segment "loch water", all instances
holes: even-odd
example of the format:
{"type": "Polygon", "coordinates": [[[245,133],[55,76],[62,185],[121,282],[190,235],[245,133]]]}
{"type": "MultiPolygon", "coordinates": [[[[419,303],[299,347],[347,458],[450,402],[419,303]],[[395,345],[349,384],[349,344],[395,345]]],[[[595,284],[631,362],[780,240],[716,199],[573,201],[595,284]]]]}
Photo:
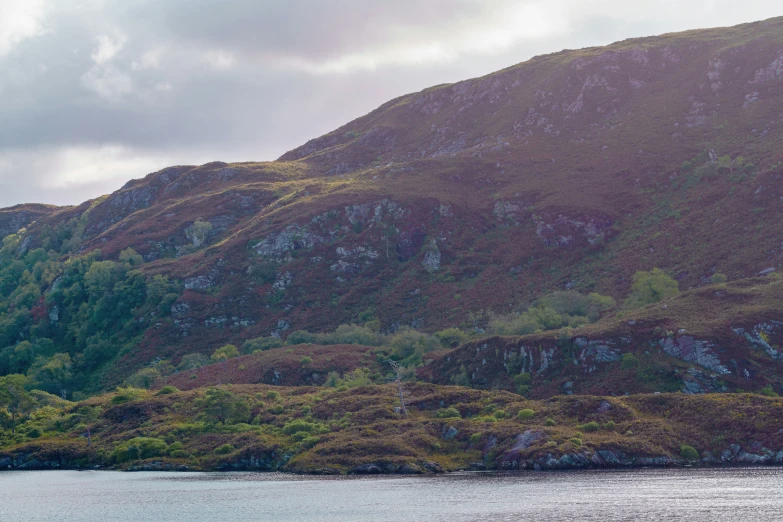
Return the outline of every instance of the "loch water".
{"type": "Polygon", "coordinates": [[[668,520],[709,521],[783,521],[783,468],[735,468],[731,469],[701,469],[450,474],[438,476],[314,477],[251,473],[190,473],[82,471],[48,471],[0,472],[0,522],[73,521],[141,522],[183,521],[346,522],[535,521],[653,521],[668,520]]]}

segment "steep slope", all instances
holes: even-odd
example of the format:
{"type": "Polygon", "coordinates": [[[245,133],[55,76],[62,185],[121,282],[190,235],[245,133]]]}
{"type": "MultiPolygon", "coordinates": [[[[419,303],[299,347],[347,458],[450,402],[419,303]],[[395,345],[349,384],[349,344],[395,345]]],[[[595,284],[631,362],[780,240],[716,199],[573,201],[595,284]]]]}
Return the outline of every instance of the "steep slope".
{"type": "MultiPolygon", "coordinates": [[[[224,342],[300,330],[330,330],[370,309],[386,332],[407,325],[431,330],[448,326],[473,326],[468,314],[482,311],[507,312],[551,290],[569,288],[625,297],[634,272],[658,266],[675,275],[684,289],[704,285],[715,271],[738,280],[781,265],[783,237],[779,224],[783,186],[783,17],[753,24],[624,41],[607,47],[568,51],[540,57],[479,79],[435,87],[390,101],[373,112],[284,155],[276,162],[174,166],[130,182],[114,194],[70,208],[51,209],[17,225],[28,227],[18,239],[21,255],[38,247],[70,257],[100,250],[104,259],[115,259],[129,246],[144,257],[139,269],[147,276],[162,274],[180,282],[180,294],[163,315],[146,304],[143,337],[113,359],[109,382],[115,382],[150,361],[197,351],[209,353],[224,342]]],[[[8,308],[19,312],[19,342],[38,326],[59,321],[47,296],[56,278],[39,283],[43,298],[23,314],[24,299],[8,308]]]]}
{"type": "Polygon", "coordinates": [[[459,383],[486,389],[506,389],[541,399],[559,394],[606,395],[681,391],[685,393],[760,391],[765,388],[782,393],[783,354],[783,279],[768,277],[710,286],[685,292],[677,297],[638,310],[630,311],[572,331],[564,336],[562,331],[515,337],[496,337],[474,341],[443,355],[419,371],[421,377],[440,384],[459,383]]]}

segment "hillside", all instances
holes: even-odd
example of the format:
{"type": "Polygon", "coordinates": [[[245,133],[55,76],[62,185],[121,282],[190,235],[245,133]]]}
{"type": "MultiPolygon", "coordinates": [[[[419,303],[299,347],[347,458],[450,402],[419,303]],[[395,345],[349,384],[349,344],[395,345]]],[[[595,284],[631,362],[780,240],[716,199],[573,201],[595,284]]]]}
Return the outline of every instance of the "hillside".
{"type": "Polygon", "coordinates": [[[748,395],[639,395],[620,398],[560,397],[544,401],[528,401],[515,394],[416,384],[407,386],[410,412],[406,418],[395,412],[396,390],[391,386],[369,386],[337,390],[319,387],[226,386],[183,392],[165,390],[156,394],[131,389],[76,404],[41,395],[36,399],[45,405],[14,434],[0,431],[0,467],[18,469],[67,469],[102,468],[144,470],[238,470],[302,472],[322,474],[435,473],[459,469],[496,470],[607,468],[645,466],[782,464],[783,438],[777,421],[783,413],[783,399],[748,395]]]}
{"type": "MultiPolygon", "coordinates": [[[[682,290],[694,289],[682,314],[663,319],[650,311],[610,313],[597,323],[567,334],[572,343],[631,338],[625,350],[646,358],[651,344],[691,337],[726,349],[719,363],[734,373],[712,386],[697,378],[699,391],[753,390],[780,385],[777,356],[758,354],[743,334],[776,316],[777,303],[744,313],[742,281],[781,267],[783,169],[783,17],[751,24],[629,40],[604,47],[561,52],[539,57],[483,77],[403,96],[270,162],[173,166],[129,182],[115,193],[72,207],[23,206],[0,210],[0,232],[7,233],[0,256],[0,372],[44,375],[48,391],[70,395],[76,388],[88,394],[112,388],[141,369],[165,359],[176,367],[187,353],[209,356],[220,346],[269,335],[287,338],[293,331],[330,332],[342,324],[371,322],[384,335],[409,327],[431,333],[449,327],[461,328],[471,337],[481,336],[494,315],[523,311],[541,297],[558,290],[596,292],[620,302],[631,292],[633,274],[658,267],[674,277],[682,290]],[[690,326],[712,311],[713,300],[698,297],[717,273],[729,277],[726,325],[702,331],[690,326]],[[752,376],[746,387],[738,380],[746,369],[752,376]]],[[[699,360],[685,358],[680,366],[667,360],[653,386],[630,384],[631,373],[608,373],[584,381],[531,374],[534,397],[561,393],[570,381],[576,393],[616,393],[681,389],[684,373],[699,360]]],[[[467,353],[484,344],[502,349],[524,341],[491,339],[461,349],[454,355],[438,354],[420,374],[436,382],[448,382],[461,367],[477,364],[467,353]]],[[[517,389],[504,371],[471,384],[517,389]]],[[[209,385],[216,369],[201,369],[209,385]]],[[[552,334],[530,342],[552,344],[552,334]]]]}

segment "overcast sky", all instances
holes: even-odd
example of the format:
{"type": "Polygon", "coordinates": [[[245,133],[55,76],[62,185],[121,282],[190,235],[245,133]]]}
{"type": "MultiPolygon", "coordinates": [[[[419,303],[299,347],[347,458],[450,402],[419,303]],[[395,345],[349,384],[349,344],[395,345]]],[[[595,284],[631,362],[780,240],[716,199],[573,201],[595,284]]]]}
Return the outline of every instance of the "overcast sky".
{"type": "Polygon", "coordinates": [[[783,15],[780,0],[297,0],[0,0],[0,207],[25,202],[72,204],[115,190],[127,181],[172,164],[198,164],[214,160],[231,161],[272,160],[290,149],[366,113],[390,98],[437,84],[479,76],[544,53],[693,28],[731,25],[783,15]]]}

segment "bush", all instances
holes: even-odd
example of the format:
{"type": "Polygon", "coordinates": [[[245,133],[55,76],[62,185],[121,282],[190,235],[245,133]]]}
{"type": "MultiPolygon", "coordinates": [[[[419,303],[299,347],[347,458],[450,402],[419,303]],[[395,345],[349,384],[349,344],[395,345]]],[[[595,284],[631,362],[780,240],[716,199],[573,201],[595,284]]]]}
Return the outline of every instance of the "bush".
{"type": "Polygon", "coordinates": [[[363,386],[371,385],[373,382],[370,376],[371,374],[370,370],[366,368],[357,368],[352,372],[348,372],[341,377],[338,372],[329,372],[323,386],[335,388],[341,388],[348,389],[363,386]]]}
{"type": "Polygon", "coordinates": [[[181,390],[173,386],[169,385],[162,387],[159,391],[158,391],[156,395],[165,395],[177,393],[181,390]]]}
{"type": "Polygon", "coordinates": [[[614,431],[616,427],[616,423],[613,421],[611,420],[604,424],[604,426],[605,428],[610,431],[614,431]]]}
{"type": "Polygon", "coordinates": [[[266,351],[284,346],[283,342],[280,338],[274,337],[260,337],[246,341],[242,346],[242,354],[250,354],[259,351],[266,351]]]}
{"type": "Polygon", "coordinates": [[[191,370],[199,368],[207,364],[210,362],[209,358],[202,354],[198,353],[191,353],[183,356],[180,361],[179,365],[177,367],[178,370],[183,371],[191,370]]]}
{"type": "Polygon", "coordinates": [[[555,420],[551,418],[547,418],[545,422],[545,425],[548,426],[554,426],[557,424],[555,420]]]}
{"type": "Polygon", "coordinates": [[[374,325],[368,324],[363,325],[349,324],[341,324],[333,333],[319,336],[320,340],[323,344],[350,344],[376,346],[383,344],[384,340],[384,336],[380,334],[374,329],[374,325]]]}
{"type": "Polygon", "coordinates": [[[624,354],[621,359],[620,367],[625,370],[635,368],[639,366],[639,360],[634,354],[629,352],[624,354]]]}
{"type": "Polygon", "coordinates": [[[240,355],[239,351],[235,345],[231,344],[227,344],[219,348],[215,351],[211,357],[212,362],[218,362],[237,357],[240,355]]]}
{"type": "Polygon", "coordinates": [[[479,432],[471,435],[469,440],[471,444],[475,444],[481,441],[483,434],[479,432]]]}
{"type": "Polygon", "coordinates": [[[518,420],[528,420],[534,417],[535,415],[535,411],[531,409],[523,409],[518,412],[517,417],[518,420]]]}
{"type": "Polygon", "coordinates": [[[220,455],[224,455],[232,453],[235,449],[232,445],[228,444],[224,444],[214,449],[214,454],[220,455]]]}
{"type": "Polygon", "coordinates": [[[759,390],[759,394],[769,397],[776,397],[779,395],[774,391],[773,386],[769,385],[759,390]]]}
{"type": "Polygon", "coordinates": [[[160,372],[153,368],[143,368],[125,380],[125,384],[134,388],[147,389],[151,388],[161,376],[160,372]]]}
{"type": "Polygon", "coordinates": [[[493,414],[496,419],[503,419],[507,416],[505,411],[501,409],[497,409],[493,414]]]}
{"type": "Polygon", "coordinates": [[[699,454],[697,450],[691,446],[687,445],[682,445],[681,448],[680,454],[683,459],[689,461],[695,461],[699,459],[699,454]]]}
{"type": "Polygon", "coordinates": [[[304,330],[298,330],[291,333],[286,340],[286,344],[289,345],[310,344],[314,344],[318,341],[316,335],[304,330]]]}
{"type": "Polygon", "coordinates": [[[302,419],[296,419],[283,426],[282,431],[284,434],[293,435],[298,433],[315,434],[329,433],[330,429],[322,424],[309,422],[302,419]]]}
{"type": "Polygon", "coordinates": [[[600,428],[600,424],[595,421],[591,421],[587,423],[580,426],[579,427],[580,430],[586,432],[594,432],[599,430],[600,428]]]}
{"type": "Polygon", "coordinates": [[[727,276],[721,273],[715,273],[710,277],[710,281],[712,284],[716,284],[725,283],[727,280],[727,276]]]}
{"type": "Polygon", "coordinates": [[[648,272],[638,271],[633,277],[633,284],[631,289],[631,293],[625,303],[626,308],[639,308],[679,294],[679,286],[677,281],[672,278],[659,268],[655,268],[648,272]]]}
{"type": "Polygon", "coordinates": [[[304,366],[311,365],[313,361],[311,357],[307,356],[303,356],[300,360],[299,362],[300,366],[304,366]]]}
{"type": "Polygon", "coordinates": [[[118,386],[115,396],[109,401],[113,404],[121,404],[141,399],[147,396],[147,392],[146,390],[129,387],[123,388],[118,386]]]}
{"type": "Polygon", "coordinates": [[[275,391],[271,390],[267,392],[266,397],[267,399],[272,400],[276,400],[274,401],[280,400],[280,394],[275,391]]]}
{"type": "Polygon", "coordinates": [[[447,328],[449,329],[442,330],[434,334],[441,344],[448,347],[454,348],[462,344],[468,340],[469,336],[461,330],[457,328],[447,328]]]}
{"type": "Polygon", "coordinates": [[[398,360],[404,361],[405,365],[417,365],[422,363],[422,358],[424,354],[441,348],[440,342],[436,337],[425,334],[409,328],[402,328],[390,338],[389,344],[392,349],[392,356],[398,360]]]}
{"type": "Polygon", "coordinates": [[[162,456],[166,454],[168,447],[164,440],[152,437],[135,437],[118,445],[113,452],[113,457],[116,462],[124,462],[134,460],[138,460],[162,456]]]}
{"type": "Polygon", "coordinates": [[[453,407],[447,407],[449,408],[444,408],[437,411],[435,415],[438,418],[461,418],[460,411],[453,407]]]}
{"type": "Polygon", "coordinates": [[[577,446],[582,446],[583,444],[583,443],[582,439],[578,438],[574,438],[570,439],[570,443],[571,442],[577,446]]]}

